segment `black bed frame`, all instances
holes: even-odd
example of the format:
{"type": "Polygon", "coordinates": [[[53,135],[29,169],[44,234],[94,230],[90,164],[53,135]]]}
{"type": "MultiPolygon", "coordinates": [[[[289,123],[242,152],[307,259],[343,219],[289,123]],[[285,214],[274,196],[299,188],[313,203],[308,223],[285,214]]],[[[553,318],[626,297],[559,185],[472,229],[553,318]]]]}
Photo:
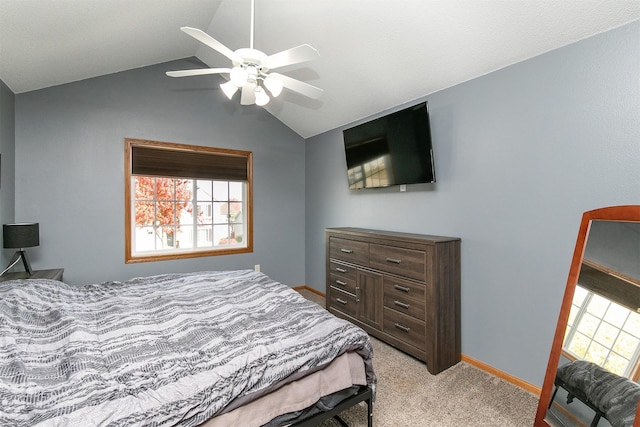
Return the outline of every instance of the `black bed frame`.
{"type": "Polygon", "coordinates": [[[373,427],[372,415],[372,401],[373,393],[371,388],[365,387],[356,394],[346,399],[335,406],[332,410],[314,415],[304,420],[291,424],[291,427],[313,427],[328,419],[333,418],[343,427],[350,427],[338,416],[341,412],[365,400],[367,404],[367,423],[368,427],[373,427]]]}

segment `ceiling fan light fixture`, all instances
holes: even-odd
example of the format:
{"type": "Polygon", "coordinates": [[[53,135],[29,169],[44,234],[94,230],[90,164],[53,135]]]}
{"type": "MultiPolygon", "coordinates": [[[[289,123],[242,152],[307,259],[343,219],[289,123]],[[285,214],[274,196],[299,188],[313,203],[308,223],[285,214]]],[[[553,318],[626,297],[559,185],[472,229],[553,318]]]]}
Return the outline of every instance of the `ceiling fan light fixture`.
{"type": "Polygon", "coordinates": [[[237,92],[238,88],[233,82],[229,81],[228,82],[221,84],[220,83],[220,87],[224,93],[228,98],[228,99],[232,99],[233,95],[237,92]]]}
{"type": "Polygon", "coordinates": [[[269,103],[270,99],[270,98],[265,91],[261,86],[256,86],[255,91],[255,104],[259,106],[263,106],[269,103]]]}
{"type": "Polygon", "coordinates": [[[238,88],[242,87],[246,84],[248,77],[248,73],[246,69],[240,66],[234,66],[230,73],[230,82],[238,88]]]}
{"type": "Polygon", "coordinates": [[[278,97],[282,91],[284,86],[283,81],[279,79],[271,76],[267,76],[264,80],[264,86],[269,90],[273,97],[278,97]]]}

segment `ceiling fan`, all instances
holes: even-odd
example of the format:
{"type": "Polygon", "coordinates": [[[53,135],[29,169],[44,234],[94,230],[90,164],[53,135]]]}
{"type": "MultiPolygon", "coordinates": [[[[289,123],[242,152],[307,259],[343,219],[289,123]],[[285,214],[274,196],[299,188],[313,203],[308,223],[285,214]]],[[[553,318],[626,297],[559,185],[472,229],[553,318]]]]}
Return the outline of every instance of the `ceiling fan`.
{"type": "Polygon", "coordinates": [[[276,98],[285,88],[313,99],[319,98],[325,92],[317,87],[278,73],[274,73],[269,71],[277,68],[308,61],[319,57],[318,51],[306,43],[302,45],[270,55],[264,53],[253,48],[254,34],[254,0],[251,1],[250,47],[233,51],[201,30],[190,27],[181,27],[182,31],[227,57],[232,61],[233,68],[213,68],[169,71],[165,74],[171,77],[179,77],[229,73],[229,81],[219,86],[230,100],[236,92],[241,88],[241,104],[265,106],[270,100],[269,93],[276,98]]]}

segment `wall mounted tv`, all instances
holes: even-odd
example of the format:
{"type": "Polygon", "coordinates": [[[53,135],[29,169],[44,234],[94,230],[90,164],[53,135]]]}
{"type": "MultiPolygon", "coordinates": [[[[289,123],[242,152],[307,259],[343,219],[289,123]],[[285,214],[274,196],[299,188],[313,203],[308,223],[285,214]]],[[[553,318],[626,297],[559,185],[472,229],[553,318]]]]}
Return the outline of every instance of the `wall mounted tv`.
{"type": "Polygon", "coordinates": [[[349,188],[354,189],[385,187],[396,185],[435,182],[435,174],[428,108],[427,101],[348,129],[343,130],[349,188]]]}

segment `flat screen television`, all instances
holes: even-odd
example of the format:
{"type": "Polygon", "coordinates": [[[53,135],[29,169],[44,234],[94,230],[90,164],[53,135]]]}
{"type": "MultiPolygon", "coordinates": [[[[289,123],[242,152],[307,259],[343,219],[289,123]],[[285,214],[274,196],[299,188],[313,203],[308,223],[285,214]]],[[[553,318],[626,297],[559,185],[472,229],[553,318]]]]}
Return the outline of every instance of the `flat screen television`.
{"type": "Polygon", "coordinates": [[[386,187],[397,185],[435,182],[435,175],[428,106],[427,101],[418,104],[342,131],[343,132],[349,189],[356,189],[386,187]]]}

